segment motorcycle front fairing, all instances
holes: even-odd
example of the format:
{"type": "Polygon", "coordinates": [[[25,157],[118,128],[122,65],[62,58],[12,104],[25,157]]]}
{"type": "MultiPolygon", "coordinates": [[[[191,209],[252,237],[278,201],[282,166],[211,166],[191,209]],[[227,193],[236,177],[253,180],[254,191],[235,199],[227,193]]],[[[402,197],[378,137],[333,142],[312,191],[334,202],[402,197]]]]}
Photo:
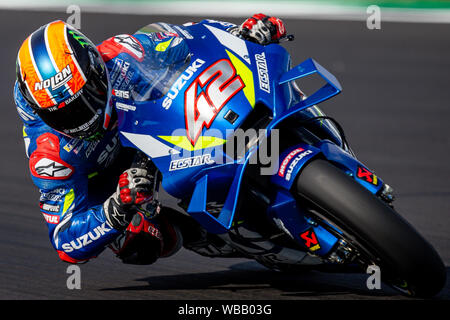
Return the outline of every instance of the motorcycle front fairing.
{"type": "MultiPolygon", "coordinates": [[[[234,159],[225,153],[224,146],[228,139],[254,109],[256,103],[273,104],[273,90],[289,91],[291,89],[275,87],[263,91],[259,88],[257,58],[274,67],[266,71],[270,79],[278,78],[282,72],[288,70],[290,59],[288,54],[281,46],[273,45],[265,47],[236,38],[227,32],[210,25],[197,24],[183,29],[190,35],[182,37],[190,49],[189,61],[186,68],[172,84],[166,95],[158,99],[146,101],[126,101],[121,103],[132,103],[132,108],[117,108],[121,135],[121,141],[124,146],[138,148],[150,157],[163,175],[163,188],[171,195],[178,198],[191,198],[188,212],[202,224],[209,232],[224,233],[230,228],[234,215],[243,174],[249,158],[234,159]],[[195,127],[195,114],[189,110],[187,101],[190,100],[190,93],[194,92],[194,102],[198,108],[204,97],[219,99],[211,90],[221,77],[209,77],[208,72],[221,62],[223,68],[230,68],[231,74],[221,73],[223,77],[228,77],[224,83],[225,87],[239,77],[243,87],[224,103],[214,116],[213,121],[200,123],[200,135],[190,134],[189,122],[193,122],[195,127]],[[229,190],[223,198],[224,206],[221,213],[215,216],[206,211],[206,202],[217,197],[217,190],[229,190]],[[209,78],[202,82],[202,75],[209,78]],[[167,102],[168,96],[171,101],[169,107],[167,102]],[[227,117],[231,113],[235,118],[227,117]]],[[[278,95],[284,100],[282,104],[291,103],[292,93],[287,99],[283,99],[289,92],[278,95]]]]}
{"type": "MultiPolygon", "coordinates": [[[[311,58],[291,69],[290,55],[278,44],[263,46],[240,39],[213,25],[200,23],[187,27],[177,27],[183,29],[183,39],[189,47],[189,58],[184,66],[175,75],[168,91],[160,98],[146,101],[117,101],[132,106],[128,108],[117,108],[122,145],[139,149],[148,155],[161,172],[163,177],[162,186],[170,195],[182,199],[190,199],[187,211],[209,232],[218,234],[225,233],[231,228],[236,211],[244,174],[251,158],[258,150],[257,144],[250,148],[243,157],[237,158],[226,154],[226,144],[234,132],[242,126],[260,103],[271,110],[270,123],[265,127],[267,136],[283,121],[294,115],[315,108],[316,105],[341,92],[340,83],[327,71],[311,58]],[[327,84],[304,100],[299,97],[291,82],[311,74],[319,74],[327,84]],[[207,203],[219,200],[223,205],[221,212],[210,212],[207,208],[207,203]],[[214,105],[213,113],[203,119],[207,104],[214,105]],[[225,98],[220,94],[234,85],[235,89],[225,98]],[[218,100],[220,105],[213,103],[218,100]]],[[[294,179],[280,176],[280,166],[270,180],[276,187],[268,215],[282,220],[286,228],[299,243],[321,256],[328,254],[338,239],[324,229],[311,224],[297,205],[289,190],[294,179]],[[311,231],[318,239],[319,247],[313,245],[311,231]]],[[[279,160],[290,172],[290,177],[295,177],[307,162],[320,155],[337,164],[350,175],[363,177],[359,182],[375,194],[383,184],[379,178],[376,186],[363,179],[366,168],[344,150],[331,141],[324,140],[318,145],[301,144],[283,151],[279,160]],[[291,158],[285,158],[293,152],[300,149],[291,158]],[[309,154],[304,155],[304,150],[311,150],[309,154]]],[[[340,137],[336,136],[334,140],[339,141],[340,137]]]]}

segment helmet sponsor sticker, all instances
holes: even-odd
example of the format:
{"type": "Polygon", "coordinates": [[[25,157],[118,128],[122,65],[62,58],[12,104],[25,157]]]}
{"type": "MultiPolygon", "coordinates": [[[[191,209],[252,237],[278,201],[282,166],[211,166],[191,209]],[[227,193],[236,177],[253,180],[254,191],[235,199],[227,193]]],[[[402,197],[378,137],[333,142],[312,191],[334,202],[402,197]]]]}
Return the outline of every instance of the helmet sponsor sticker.
{"type": "Polygon", "coordinates": [[[45,89],[51,88],[51,90],[56,90],[64,85],[71,79],[72,79],[72,72],[70,68],[70,65],[68,65],[55,75],[50,78],[47,79],[40,82],[36,82],[35,85],[34,90],[37,91],[45,89]]]}
{"type": "Polygon", "coordinates": [[[83,89],[81,89],[69,98],[59,104],[52,107],[50,107],[47,109],[50,113],[51,112],[55,111],[61,108],[66,106],[72,102],[84,93],[83,89]]]}

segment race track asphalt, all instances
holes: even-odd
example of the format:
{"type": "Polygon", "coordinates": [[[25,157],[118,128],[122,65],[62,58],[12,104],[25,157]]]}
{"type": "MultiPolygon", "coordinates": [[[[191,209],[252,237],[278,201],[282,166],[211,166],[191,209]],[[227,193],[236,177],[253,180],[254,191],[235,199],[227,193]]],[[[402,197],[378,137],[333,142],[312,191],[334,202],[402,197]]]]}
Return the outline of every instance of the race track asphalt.
{"type": "MultiPolygon", "coordinates": [[[[288,31],[296,35],[296,41],[285,44],[296,64],[311,56],[337,76],[344,89],[341,95],[322,104],[322,109],[341,123],[352,147],[360,160],[396,189],[396,209],[434,245],[449,270],[450,260],[450,139],[448,122],[450,118],[450,24],[382,23],[381,30],[368,30],[364,22],[286,20],[288,31]]],[[[30,179],[23,146],[21,124],[14,106],[12,91],[15,75],[15,60],[17,51],[22,41],[39,26],[56,19],[67,20],[65,12],[38,12],[0,11],[1,48],[0,59],[2,74],[0,78],[1,101],[0,130],[0,299],[168,299],[217,300],[346,299],[406,299],[384,285],[381,290],[369,290],[366,286],[367,275],[321,273],[311,272],[295,276],[271,272],[251,261],[243,259],[209,259],[184,250],[169,258],[160,260],[152,266],[125,266],[108,251],[86,264],[81,265],[81,290],[69,290],[66,285],[68,265],[60,262],[49,241],[46,226],[38,207],[38,193],[30,179]]],[[[81,30],[96,43],[115,34],[132,33],[140,27],[154,21],[165,21],[177,24],[194,20],[187,17],[133,16],[132,15],[82,14],[81,30]]],[[[448,281],[447,285],[437,298],[446,300],[450,298],[450,286],[448,281]]],[[[228,19],[236,23],[241,20],[228,19]]]]}

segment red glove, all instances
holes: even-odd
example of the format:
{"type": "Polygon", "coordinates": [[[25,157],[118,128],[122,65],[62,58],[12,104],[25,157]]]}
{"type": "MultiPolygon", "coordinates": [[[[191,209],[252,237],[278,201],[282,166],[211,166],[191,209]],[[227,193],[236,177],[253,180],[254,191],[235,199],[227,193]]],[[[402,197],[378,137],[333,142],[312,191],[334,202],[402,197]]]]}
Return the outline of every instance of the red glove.
{"type": "Polygon", "coordinates": [[[177,226],[172,224],[165,218],[161,216],[151,220],[146,219],[144,215],[139,212],[133,217],[131,222],[127,228],[125,233],[120,236],[112,243],[109,246],[112,250],[124,263],[131,264],[146,265],[154,263],[158,258],[171,256],[179,250],[182,246],[182,235],[177,226]]]}
{"type": "Polygon", "coordinates": [[[132,168],[127,170],[120,176],[116,192],[111,197],[107,199],[103,205],[104,212],[107,219],[111,226],[119,230],[124,230],[135,214],[139,211],[141,206],[152,200],[153,177],[148,174],[147,170],[139,168],[132,168]]]}
{"type": "Polygon", "coordinates": [[[239,28],[240,34],[244,39],[248,40],[264,45],[272,43],[278,43],[280,39],[286,37],[286,29],[284,24],[282,20],[275,17],[269,17],[265,15],[260,13],[261,14],[256,14],[244,21],[244,22],[239,28]]]}
{"type": "Polygon", "coordinates": [[[137,205],[149,200],[151,197],[151,189],[152,185],[150,180],[148,178],[146,169],[133,168],[126,171],[120,176],[118,186],[119,195],[120,201],[122,205],[137,205]]]}

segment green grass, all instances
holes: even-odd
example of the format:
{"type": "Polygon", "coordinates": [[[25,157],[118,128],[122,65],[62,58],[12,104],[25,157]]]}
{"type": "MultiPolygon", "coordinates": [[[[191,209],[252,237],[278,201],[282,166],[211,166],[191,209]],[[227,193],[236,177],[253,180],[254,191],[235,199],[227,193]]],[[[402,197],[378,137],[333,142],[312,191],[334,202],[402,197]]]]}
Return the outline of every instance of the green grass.
{"type": "MultiPolygon", "coordinates": [[[[348,6],[359,6],[366,7],[370,5],[377,5],[386,8],[401,8],[405,9],[409,8],[414,9],[450,9],[450,0],[281,0],[281,2],[291,2],[321,4],[326,4],[348,6]]],[[[154,3],[183,2],[210,2],[207,0],[94,0],[93,2],[102,3],[154,3]]],[[[261,1],[273,3],[275,5],[278,0],[222,0],[226,2],[254,2],[261,1]]],[[[92,3],[91,0],[82,0],[78,3],[92,3]]]]}

